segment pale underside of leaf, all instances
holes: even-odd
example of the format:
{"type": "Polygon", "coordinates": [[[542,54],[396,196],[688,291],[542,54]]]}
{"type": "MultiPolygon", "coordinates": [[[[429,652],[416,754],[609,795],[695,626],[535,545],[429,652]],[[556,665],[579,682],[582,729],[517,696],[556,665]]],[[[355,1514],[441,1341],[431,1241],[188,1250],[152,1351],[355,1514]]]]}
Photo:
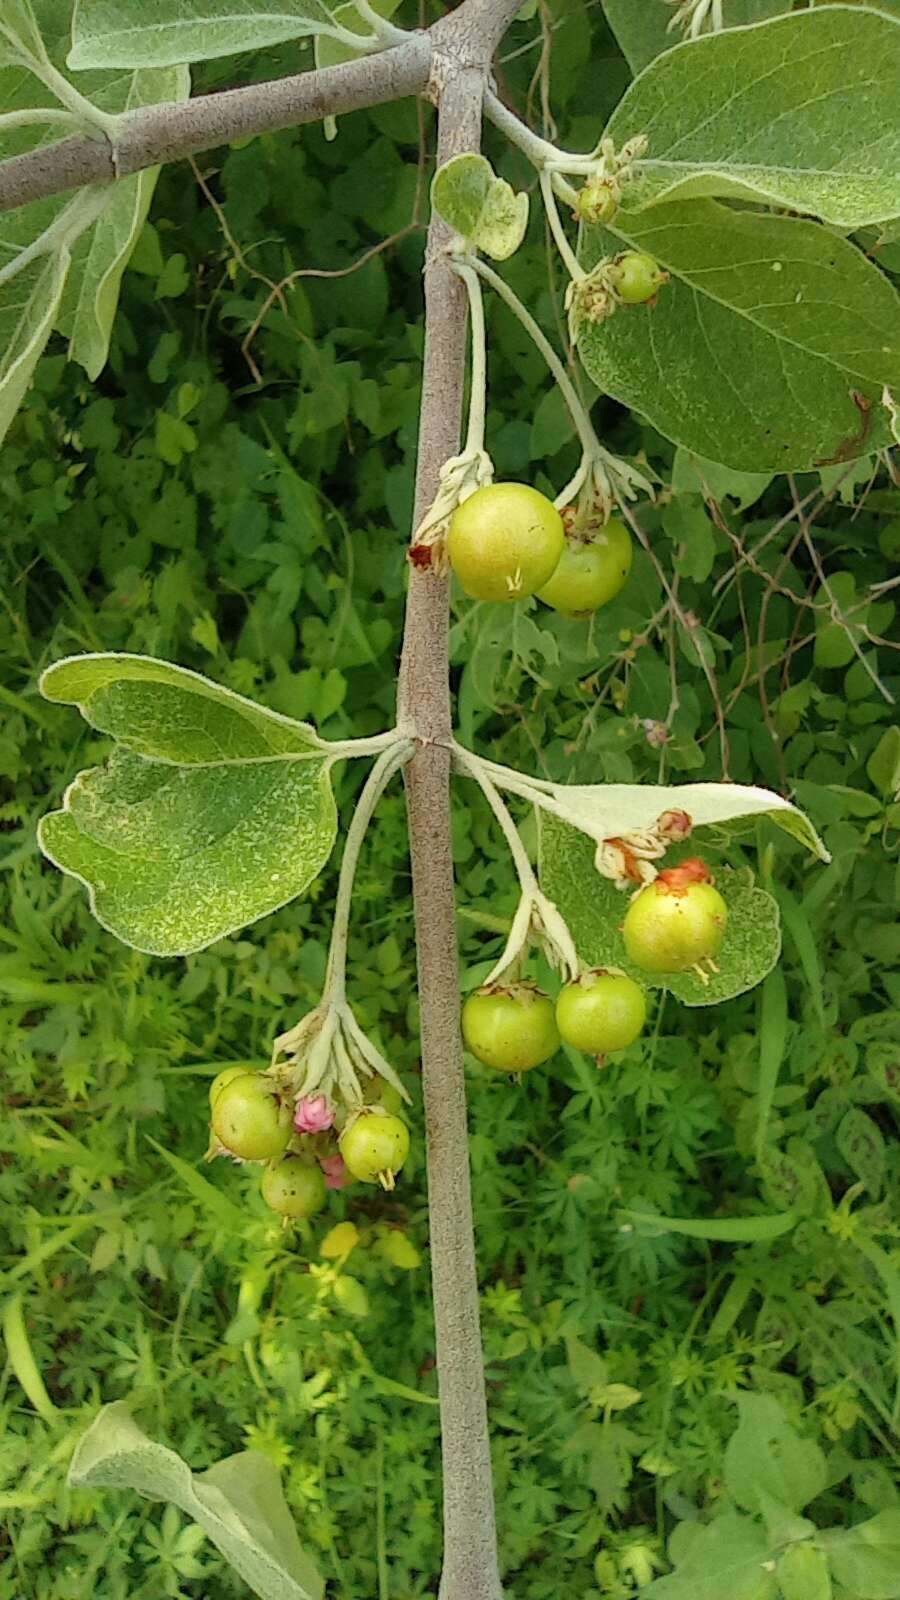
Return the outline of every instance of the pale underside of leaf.
{"type": "Polygon", "coordinates": [[[702,456],[735,469],[753,472],[803,470],[864,455],[890,442],[881,396],[884,386],[900,389],[900,298],[888,279],[851,244],[812,221],[736,211],[711,200],[695,200],[618,215],[614,230],[585,230],[582,259],[587,267],[627,245],[646,250],[673,275],[653,305],[624,308],[603,323],[583,326],[578,347],[588,373],[600,389],[641,413],[667,437],[702,456]]]}
{"type": "Polygon", "coordinates": [[[437,171],[432,186],[432,200],[434,207],[451,228],[472,246],[499,260],[509,258],[521,244],[527,225],[529,204],[527,193],[516,193],[506,181],[496,177],[487,159],[477,154],[463,154],[452,158],[437,171]]]}
{"type": "MultiPolygon", "coordinates": [[[[73,248],[73,260],[58,326],[69,338],[69,357],[83,366],[91,380],[97,379],[107,360],[110,336],[118,303],[121,280],[149,210],[160,168],[152,168],[120,181],[110,191],[108,202],[95,225],[73,248]]],[[[181,102],[190,95],[190,72],[185,66],[172,69],[151,69],[124,74],[117,80],[110,80],[102,96],[106,109],[113,98],[116,110],[126,111],[161,102],[181,102]]]]}
{"type": "Polygon", "coordinates": [[[694,829],[750,821],[764,816],[797,839],[826,863],[830,856],[805,814],[773,791],[753,786],[709,782],[668,786],[617,784],[589,785],[553,785],[546,802],[561,821],[570,823],[598,842],[625,834],[650,830],[664,812],[674,809],[687,812],[694,829]]]}
{"type": "Polygon", "coordinates": [[[686,42],[660,56],[636,79],[616,108],[605,132],[618,145],[637,134],[647,135],[650,148],[637,182],[629,188],[629,206],[652,205],[673,197],[721,196],[754,200],[807,212],[848,230],[900,214],[900,54],[900,19],[866,8],[837,5],[803,11],[686,42]]]}
{"type": "Polygon", "coordinates": [[[671,974],[648,973],[629,962],[620,928],[630,897],[595,870],[593,841],[577,830],[539,811],[540,879],[543,892],[555,903],[566,922],[585,967],[617,967],[643,986],[666,989],[687,1006],[710,1006],[735,997],[758,984],[773,967],[780,953],[780,928],[777,904],[766,891],[748,886],[739,875],[726,869],[716,874],[716,886],[726,902],[728,913],[725,941],[716,959],[718,968],[705,984],[694,972],[671,974]]]}
{"type": "Polygon", "coordinates": [[[40,257],[0,290],[0,340],[2,347],[0,358],[0,442],[5,435],[28,389],[37,363],[50,337],[61,300],[71,257],[67,248],[63,246],[51,255],[40,257]]]}
{"type": "Polygon", "coordinates": [[[136,1424],[122,1401],[104,1407],[77,1447],[68,1478],[73,1487],[130,1489],[149,1499],[169,1501],[193,1519],[260,1600],[322,1600],[324,1581],[300,1543],[286,1504],[277,1471],[265,1455],[249,1451],[227,1458],[204,1472],[194,1474],[176,1453],[150,1440],[136,1424]]]}
{"type": "Polygon", "coordinates": [[[150,66],[167,66],[211,59],[251,49],[255,50],[316,32],[333,24],[332,8],[318,0],[155,0],[151,9],[144,0],[77,0],[68,65],[71,69],[150,66]]]}
{"type": "Polygon", "coordinates": [[[41,676],[40,689],[46,699],[77,706],[90,725],[114,737],[136,753],[160,761],[199,765],[263,761],[286,756],[318,755],[328,749],[312,727],[271,711],[191,671],[151,657],[121,653],[98,653],[66,658],[55,663],[41,676]]]}
{"type": "Polygon", "coordinates": [[[324,757],[184,767],[143,759],[120,749],[115,751],[106,767],[79,774],[65,795],[63,809],[43,817],[38,830],[39,846],[55,865],[86,885],[95,919],[125,943],[150,954],[170,956],[194,952],[276,910],[302,893],[328,860],[336,834],[336,814],[324,757]]]}

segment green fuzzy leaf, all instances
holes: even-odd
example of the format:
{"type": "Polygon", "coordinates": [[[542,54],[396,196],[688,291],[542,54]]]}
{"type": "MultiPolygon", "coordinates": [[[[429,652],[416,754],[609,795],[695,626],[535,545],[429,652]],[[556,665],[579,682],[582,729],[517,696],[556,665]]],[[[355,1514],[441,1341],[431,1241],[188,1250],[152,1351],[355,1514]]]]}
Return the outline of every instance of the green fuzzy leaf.
{"type": "Polygon", "coordinates": [[[718,969],[705,984],[695,973],[651,974],[633,965],[628,959],[620,929],[629,898],[594,870],[594,846],[584,834],[541,812],[540,817],[540,878],[542,890],[557,906],[571,932],[579,957],[587,966],[613,966],[622,969],[643,986],[667,990],[688,1006],[709,1006],[728,1000],[760,983],[777,961],[781,947],[778,905],[765,890],[750,888],[731,871],[717,873],[716,886],[729,908],[725,940],[717,958],[718,969]]]}
{"type": "Polygon", "coordinates": [[[471,246],[499,260],[509,258],[521,244],[527,226],[529,203],[527,193],[516,193],[506,181],[496,177],[490,164],[482,155],[464,154],[452,158],[438,169],[432,182],[431,197],[434,208],[447,224],[471,246]]]}
{"type": "Polygon", "coordinates": [[[336,832],[336,815],[328,777],[328,749],[309,726],[275,714],[186,670],[140,656],[100,655],[66,659],[46,671],[40,685],[47,699],[78,705],[87,721],[120,742],[106,766],[80,773],[65,794],[63,809],[44,818],[39,827],[39,845],[54,863],[86,884],[96,919],[126,943],[152,954],[175,955],[197,950],[286,904],[305,889],[329,858],[336,832]]]}
{"type": "Polygon", "coordinates": [[[154,0],[150,7],[145,0],[76,0],[68,65],[70,69],[125,67],[163,67],[215,58],[247,50],[256,50],[291,39],[306,36],[333,26],[333,8],[319,0],[154,0]]]}
{"type": "Polygon", "coordinates": [[[852,1595],[862,1595],[867,1600],[897,1600],[900,1595],[900,1509],[886,1509],[856,1527],[826,1536],[833,1577],[852,1595]]]}
{"type": "MultiPolygon", "coordinates": [[[[683,37],[681,30],[673,27],[673,14],[662,4],[647,0],[601,0],[612,30],[633,72],[638,73],[657,55],[674,47],[683,37]]],[[[783,12],[786,0],[728,0],[723,17],[727,27],[746,25],[783,12]]]]}
{"type": "Polygon", "coordinates": [[[698,1530],[689,1543],[684,1561],[679,1561],[675,1572],[653,1582],[643,1592],[644,1600],[724,1600],[773,1600],[777,1592],[769,1558],[770,1554],[765,1534],[756,1522],[746,1517],[726,1513],[698,1530]]]}
{"type": "Polygon", "coordinates": [[[195,1521],[259,1600],[321,1600],[324,1580],[300,1544],[282,1490],[277,1470],[267,1456],[249,1450],[227,1458],[202,1473],[193,1473],[176,1453],[152,1441],[135,1423],[123,1401],[105,1406],[79,1443],[68,1474],[72,1487],[130,1489],[149,1499],[171,1502],[195,1521]]]}
{"type": "Polygon", "coordinates": [[[893,112],[900,98],[900,20],[874,10],[844,4],[782,16],[751,28],[725,31],[685,43],[657,58],[622,97],[605,131],[617,146],[638,134],[646,134],[650,145],[636,181],[627,188],[627,205],[638,208],[681,197],[720,196],[804,211],[847,230],[892,218],[900,213],[900,121],[893,112]]]}
{"type": "Polygon", "coordinates": [[[825,1456],[816,1443],[802,1438],[788,1423],[777,1398],[761,1393],[740,1393],[737,1397],[739,1424],[726,1449],[724,1469],[726,1485],[736,1504],[747,1511],[759,1511],[760,1495],[764,1494],[789,1511],[798,1512],[824,1490],[828,1477],[825,1456]]]}
{"type": "Polygon", "coordinates": [[[64,658],[47,669],[40,679],[40,691],[49,701],[75,705],[94,728],[119,740],[133,753],[167,762],[203,765],[322,753],[328,748],[311,726],[268,710],[190,670],[147,656],[113,653],[99,653],[64,658]]]}
{"type": "Polygon", "coordinates": [[[817,224],[799,219],[735,210],[711,200],[693,200],[632,214],[620,210],[613,230],[585,229],[581,256],[587,268],[627,245],[649,252],[672,275],[653,305],[622,308],[602,323],[582,325],[577,345],[589,377],[602,391],[642,413],[665,436],[697,454],[744,472],[782,472],[853,459],[889,443],[890,433],[881,400],[884,385],[900,390],[900,298],[890,281],[855,246],[817,224]]]}
{"type": "Polygon", "coordinates": [[[797,1543],[788,1547],[778,1560],[777,1574],[783,1600],[831,1600],[832,1588],[827,1559],[822,1551],[810,1543],[797,1543]]]}

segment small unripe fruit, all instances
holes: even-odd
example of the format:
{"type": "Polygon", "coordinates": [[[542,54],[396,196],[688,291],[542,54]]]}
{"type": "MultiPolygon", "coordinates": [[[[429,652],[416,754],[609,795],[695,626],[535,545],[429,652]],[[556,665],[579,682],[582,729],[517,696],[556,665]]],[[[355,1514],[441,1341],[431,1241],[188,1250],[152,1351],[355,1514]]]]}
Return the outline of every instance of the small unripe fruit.
{"type": "Polygon", "coordinates": [[[455,509],[448,527],[447,550],[450,563],[464,591],[474,599],[492,602],[512,602],[531,595],[550,578],[562,554],[564,543],[563,523],[559,512],[546,497],[528,485],[498,482],[478,489],[455,509]]]}
{"type": "Polygon", "coordinates": [[[575,535],[568,537],[560,560],[550,579],[538,592],[538,598],[562,614],[571,617],[587,616],[614,598],[622,588],[630,572],[633,554],[631,536],[623,523],[611,518],[603,528],[584,541],[575,535]]]}
{"type": "Polygon", "coordinates": [[[550,1058],[559,1047],[559,1035],[556,1024],[553,1004],[549,997],[533,985],[517,984],[509,986],[492,985],[478,990],[467,998],[462,1011],[462,1030],[465,1043],[470,1052],[486,1065],[502,1072],[519,1073],[530,1070],[550,1058]]]}
{"type": "Polygon", "coordinates": [[[627,1047],[640,1035],[646,1019],[646,1004],[643,991],[629,976],[599,969],[585,973],[562,989],[556,1003],[556,1020],[560,1035],[565,1042],[586,1053],[599,1056],[627,1047]]]}
{"type": "Polygon", "coordinates": [[[617,180],[611,176],[590,178],[577,193],[574,206],[576,218],[594,224],[600,224],[610,221],[617,211],[620,198],[620,187],[617,180]]]}
{"type": "Polygon", "coordinates": [[[277,1159],[285,1152],[291,1133],[291,1111],[280,1102],[269,1080],[262,1074],[245,1073],[234,1078],[220,1090],[212,1110],[211,1126],[214,1136],[230,1154],[247,1161],[268,1161],[277,1159]]]}
{"type": "Polygon", "coordinates": [[[209,1100],[211,1110],[219,1094],[226,1085],[237,1078],[248,1075],[249,1070],[246,1065],[237,1064],[224,1068],[212,1081],[209,1088],[209,1100]]]}
{"type": "Polygon", "coordinates": [[[327,1197],[325,1180],[318,1165],[299,1156],[289,1155],[276,1164],[267,1167],[263,1175],[261,1187],[263,1198],[271,1209],[283,1217],[293,1220],[307,1219],[321,1209],[327,1197]]]}
{"type": "Polygon", "coordinates": [[[635,305],[645,303],[653,299],[660,287],[668,281],[669,275],[650,255],[639,251],[628,251],[617,257],[608,267],[607,276],[619,300],[628,305],[635,305]]]}
{"type": "Polygon", "coordinates": [[[725,934],[727,911],[726,903],[712,884],[710,872],[703,862],[694,859],[663,872],[631,902],[623,923],[623,935],[629,958],[646,972],[673,973],[689,970],[713,959],[720,949],[725,934]]]}
{"type": "Polygon", "coordinates": [[[362,1182],[380,1182],[385,1189],[393,1189],[396,1173],[401,1169],[408,1155],[410,1141],[408,1128],[402,1120],[392,1114],[372,1110],[362,1112],[344,1129],[339,1142],[340,1153],[349,1172],[362,1182]]]}

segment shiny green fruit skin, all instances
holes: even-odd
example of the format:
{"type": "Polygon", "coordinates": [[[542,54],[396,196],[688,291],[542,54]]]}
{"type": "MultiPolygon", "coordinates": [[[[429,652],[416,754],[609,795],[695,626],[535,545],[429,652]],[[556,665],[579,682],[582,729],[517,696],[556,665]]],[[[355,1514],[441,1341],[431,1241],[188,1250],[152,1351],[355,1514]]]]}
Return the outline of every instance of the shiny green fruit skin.
{"type": "Polygon", "coordinates": [[[574,617],[588,615],[611,600],[620,592],[630,572],[633,553],[630,532],[619,520],[611,519],[600,533],[587,542],[567,538],[565,549],[551,578],[537,593],[537,598],[564,615],[574,617]]]}
{"type": "Polygon", "coordinates": [[[233,1155],[248,1161],[272,1161],[283,1155],[291,1135],[291,1113],[288,1107],[280,1105],[263,1074],[245,1073],[234,1078],[220,1090],[212,1110],[211,1127],[216,1139],[233,1155]]]}
{"type": "Polygon", "coordinates": [[[727,907],[722,897],[710,883],[694,883],[679,893],[661,892],[654,883],[644,888],[630,904],[623,923],[623,935],[628,956],[635,965],[648,972],[671,973],[685,971],[716,955],[723,941],[727,918],[727,907]]]}
{"type": "Polygon", "coordinates": [[[623,254],[609,267],[609,278],[619,298],[625,303],[631,305],[642,304],[652,299],[666,279],[657,262],[647,253],[634,251],[623,254]]]}
{"type": "Polygon", "coordinates": [[[646,1001],[641,987],[626,975],[595,971],[586,973],[562,989],[556,1003],[556,1023],[563,1042],[592,1055],[602,1055],[626,1048],[640,1035],[646,1020],[646,1001]]]}
{"type": "Polygon", "coordinates": [[[447,546],[449,561],[465,593],[474,599],[491,602],[513,602],[535,593],[551,576],[564,550],[564,530],[561,515],[547,498],[528,485],[501,482],[478,489],[453,512],[448,529],[447,546]]]}
{"type": "Polygon", "coordinates": [[[343,1132],[339,1141],[340,1153],[349,1172],[360,1181],[374,1183],[392,1178],[402,1167],[408,1155],[410,1141],[408,1128],[404,1122],[393,1114],[373,1111],[361,1113],[343,1132]]]}
{"type": "Polygon", "coordinates": [[[214,1107],[218,1095],[225,1086],[236,1078],[249,1075],[249,1070],[246,1065],[234,1065],[224,1069],[213,1079],[209,1089],[209,1098],[210,1110],[214,1107]]]}
{"type": "Polygon", "coordinates": [[[467,1049],[485,1065],[502,1072],[519,1073],[531,1070],[551,1057],[559,1047],[559,1038],[552,1000],[540,991],[526,986],[479,990],[468,997],[462,1009],[462,1032],[467,1049]]]}
{"type": "Polygon", "coordinates": [[[276,1164],[267,1167],[262,1177],[261,1192],[266,1204],[279,1215],[294,1220],[307,1219],[319,1211],[326,1202],[327,1191],[323,1175],[318,1164],[289,1154],[276,1164]]]}

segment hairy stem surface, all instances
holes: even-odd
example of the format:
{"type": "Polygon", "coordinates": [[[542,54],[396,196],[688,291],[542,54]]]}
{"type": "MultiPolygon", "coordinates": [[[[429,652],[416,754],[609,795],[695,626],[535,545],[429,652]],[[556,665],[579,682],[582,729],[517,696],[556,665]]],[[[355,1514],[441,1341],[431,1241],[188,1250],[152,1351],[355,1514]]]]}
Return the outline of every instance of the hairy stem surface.
{"type": "MultiPolygon", "coordinates": [[[[449,581],[427,569],[411,568],[399,690],[398,722],[411,728],[419,746],[406,771],[417,946],[428,1171],[431,1257],[442,1436],[444,1515],[444,1561],[438,1600],[500,1600],[502,1589],[498,1565],[469,1172],[467,1123],[459,1017],[459,992],[449,794],[451,716],[448,677],[449,581]]],[[[418,527],[435,496],[442,462],[458,452],[465,371],[467,293],[445,255],[451,234],[438,217],[431,218],[425,266],[426,329],[414,527],[418,527]]],[[[434,82],[439,111],[438,163],[480,146],[482,99],[492,49],[517,9],[518,0],[470,0],[431,30],[437,46],[434,82]]]]}

